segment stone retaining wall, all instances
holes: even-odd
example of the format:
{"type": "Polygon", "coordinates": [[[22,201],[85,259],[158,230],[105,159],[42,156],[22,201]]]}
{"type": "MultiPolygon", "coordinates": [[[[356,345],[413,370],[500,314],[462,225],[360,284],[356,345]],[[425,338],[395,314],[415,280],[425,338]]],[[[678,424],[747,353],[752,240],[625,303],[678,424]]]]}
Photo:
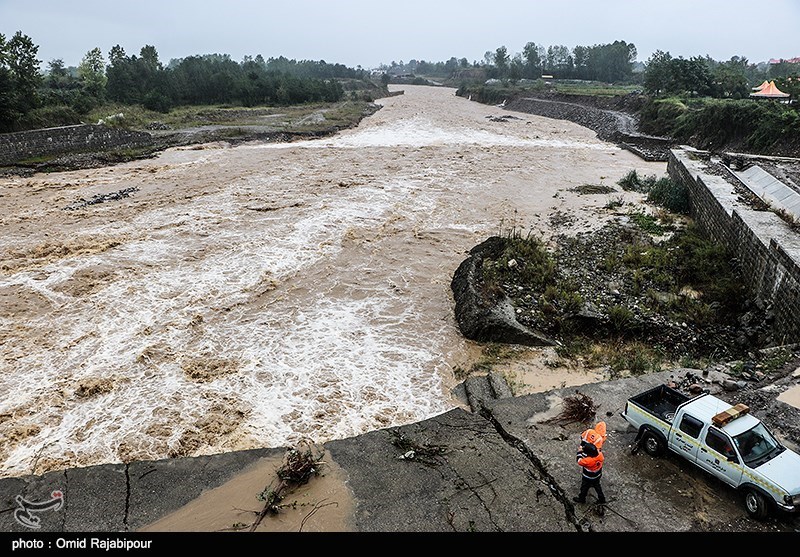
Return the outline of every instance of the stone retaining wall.
{"type": "Polygon", "coordinates": [[[704,162],[691,151],[675,149],[670,152],[667,169],[671,178],[684,184],[689,190],[691,214],[695,221],[710,237],[726,246],[737,259],[750,292],[758,302],[771,307],[775,316],[774,330],[778,339],[782,339],[784,344],[796,343],[800,338],[800,235],[772,211],[760,211],[753,209],[741,201],[733,185],[722,177],[708,173],[704,162]]]}
{"type": "Polygon", "coordinates": [[[148,146],[155,141],[149,133],[123,130],[99,125],[82,124],[78,125],[27,131],[4,134],[0,134],[0,166],[40,157],[80,152],[92,152],[148,146]]]}

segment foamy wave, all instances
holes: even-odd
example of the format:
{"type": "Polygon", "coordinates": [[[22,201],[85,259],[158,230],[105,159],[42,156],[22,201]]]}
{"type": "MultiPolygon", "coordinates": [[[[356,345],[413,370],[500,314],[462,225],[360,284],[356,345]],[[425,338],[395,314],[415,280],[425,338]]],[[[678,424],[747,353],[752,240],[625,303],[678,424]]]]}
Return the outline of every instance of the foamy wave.
{"type": "Polygon", "coordinates": [[[6,364],[0,380],[1,411],[26,416],[37,426],[6,450],[3,474],[25,473],[42,454],[41,463],[78,465],[210,452],[256,446],[285,446],[300,436],[324,440],[349,436],[393,424],[421,419],[445,410],[439,373],[445,348],[428,338],[416,338],[403,331],[416,314],[408,300],[398,301],[381,285],[359,284],[351,287],[366,292],[352,300],[321,293],[312,307],[288,308],[269,293],[320,261],[334,257],[353,227],[374,233],[387,218],[414,219],[431,214],[432,201],[414,180],[395,180],[384,184],[350,189],[335,196],[309,197],[307,206],[295,210],[292,220],[247,210],[247,203],[224,193],[205,196],[185,207],[157,209],[116,230],[130,239],[109,252],[60,259],[34,272],[19,272],[0,281],[0,287],[14,285],[48,299],[50,306],[26,325],[47,332],[49,347],[18,346],[13,370],[6,364]],[[72,297],[63,290],[81,271],[104,266],[118,273],[86,297],[72,297]],[[413,194],[416,202],[407,208],[396,201],[413,194]]]}
{"type": "Polygon", "coordinates": [[[437,126],[427,119],[415,118],[410,120],[398,121],[384,126],[370,128],[351,134],[344,134],[335,138],[282,144],[268,143],[247,147],[253,149],[324,148],[409,147],[471,145],[490,147],[532,147],[556,149],[588,149],[604,151],[616,149],[613,145],[597,141],[581,141],[565,138],[556,139],[502,134],[489,131],[470,128],[447,129],[437,126]]]}

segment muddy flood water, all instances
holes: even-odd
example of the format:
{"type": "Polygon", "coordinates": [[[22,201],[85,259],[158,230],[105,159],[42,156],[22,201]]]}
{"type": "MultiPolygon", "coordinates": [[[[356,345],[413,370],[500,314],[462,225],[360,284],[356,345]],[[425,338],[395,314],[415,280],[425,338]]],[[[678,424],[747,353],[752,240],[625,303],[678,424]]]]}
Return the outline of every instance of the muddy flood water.
{"type": "MultiPolygon", "coordinates": [[[[287,447],[307,438],[318,443],[426,419],[461,405],[451,394],[456,366],[466,369],[480,357],[480,347],[461,336],[454,319],[451,277],[470,249],[487,238],[512,228],[542,236],[592,230],[614,215],[605,208],[610,195],[579,195],[568,190],[586,184],[613,185],[631,170],[662,176],[667,165],[645,162],[577,125],[503,110],[456,97],[453,89],[403,86],[404,94],[377,101],[383,108],[354,128],[331,138],[287,144],[208,145],[168,150],[156,158],[100,169],[0,179],[0,478],[77,466],[208,454],[261,447],[287,447]],[[131,196],[91,205],[80,201],[130,188],[131,196]]],[[[518,394],[595,378],[591,372],[534,365],[542,350],[530,349],[530,361],[515,381],[518,394]]],[[[615,196],[637,201],[619,188],[615,196]]]]}

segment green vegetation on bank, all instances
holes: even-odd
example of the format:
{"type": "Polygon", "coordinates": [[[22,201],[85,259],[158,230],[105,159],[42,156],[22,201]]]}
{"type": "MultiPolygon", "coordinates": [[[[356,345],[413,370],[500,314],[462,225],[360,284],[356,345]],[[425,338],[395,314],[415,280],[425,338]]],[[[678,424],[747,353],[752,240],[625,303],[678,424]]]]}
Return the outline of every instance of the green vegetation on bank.
{"type": "Polygon", "coordinates": [[[757,153],[768,153],[792,148],[800,150],[800,114],[796,106],[767,101],[699,98],[671,97],[662,99],[651,99],[645,103],[640,112],[640,131],[651,134],[672,137],[678,141],[689,143],[704,149],[737,149],[757,153]]]}
{"type": "Polygon", "coordinates": [[[246,127],[257,127],[263,130],[298,133],[323,131],[331,129],[343,129],[351,127],[361,119],[368,108],[369,100],[343,100],[335,103],[310,103],[288,106],[242,107],[226,105],[203,105],[178,107],[166,113],[150,110],[138,105],[127,105],[116,103],[108,103],[94,109],[86,114],[86,119],[92,122],[103,121],[106,126],[127,129],[144,129],[156,122],[170,129],[177,130],[207,126],[246,127]]]}
{"type": "Polygon", "coordinates": [[[107,62],[99,47],[88,51],[77,68],[67,68],[61,59],[50,60],[44,73],[37,58],[38,48],[29,37],[19,32],[8,40],[0,33],[0,132],[4,132],[80,123],[98,114],[111,115],[114,108],[125,114],[138,114],[144,110],[165,115],[182,107],[212,106],[235,107],[288,107],[313,104],[373,100],[388,93],[385,84],[373,82],[368,72],[322,61],[295,61],[282,57],[265,59],[260,55],[236,62],[227,55],[215,54],[189,57],[162,64],[154,47],[146,44],[138,55],[129,55],[118,45],[110,49],[107,62]]]}
{"type": "MultiPolygon", "coordinates": [[[[512,300],[519,322],[556,338],[562,343],[555,350],[561,359],[581,359],[589,367],[606,366],[615,374],[625,371],[636,374],[659,369],[664,364],[685,358],[700,359],[712,356],[714,346],[701,335],[730,334],[730,324],[735,323],[748,308],[747,294],[729,254],[723,246],[709,239],[692,223],[677,225],[677,218],[688,208],[688,191],[668,178],[643,177],[632,171],[618,183],[624,190],[646,193],[648,202],[656,211],[632,209],[627,212],[627,224],[613,224],[590,236],[559,239],[552,250],[536,237],[513,230],[501,232],[501,249],[482,264],[483,293],[491,299],[504,294],[512,300]]],[[[735,350],[730,342],[725,347],[735,350]]]]}

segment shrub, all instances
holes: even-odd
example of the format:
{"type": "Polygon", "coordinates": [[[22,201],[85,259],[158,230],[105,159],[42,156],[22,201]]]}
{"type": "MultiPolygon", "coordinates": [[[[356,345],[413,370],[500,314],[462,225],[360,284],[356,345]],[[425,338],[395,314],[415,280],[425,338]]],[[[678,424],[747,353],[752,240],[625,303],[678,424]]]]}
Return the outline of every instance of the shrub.
{"type": "Polygon", "coordinates": [[[674,181],[668,178],[661,178],[654,183],[648,194],[648,202],[661,206],[674,213],[685,214],[689,214],[689,195],[688,190],[682,183],[674,181]]]}
{"type": "Polygon", "coordinates": [[[656,181],[656,177],[654,176],[640,177],[636,170],[632,170],[617,183],[626,191],[635,191],[645,193],[649,192],[652,188],[656,181]]]}
{"type": "Polygon", "coordinates": [[[646,103],[642,108],[640,112],[640,128],[642,132],[663,136],[672,136],[677,121],[689,110],[685,103],[677,98],[668,98],[660,100],[652,100],[646,103]]]}
{"type": "Polygon", "coordinates": [[[529,234],[525,238],[517,231],[512,230],[506,234],[505,248],[496,261],[495,270],[500,280],[515,275],[516,282],[523,282],[538,291],[544,290],[555,279],[556,266],[554,261],[542,242],[529,234]],[[509,263],[513,260],[517,265],[509,263]]]}
{"type": "Polygon", "coordinates": [[[636,170],[632,170],[616,183],[621,186],[625,191],[636,191],[640,183],[640,179],[636,170]]]}
{"type": "Polygon", "coordinates": [[[63,105],[51,105],[32,110],[21,119],[21,126],[25,129],[34,129],[54,127],[79,124],[81,120],[79,115],[74,109],[69,106],[63,105]]]}
{"type": "Polygon", "coordinates": [[[608,314],[610,325],[613,331],[619,333],[623,333],[632,324],[634,316],[632,312],[626,307],[619,305],[615,305],[610,308],[608,314]]]}

